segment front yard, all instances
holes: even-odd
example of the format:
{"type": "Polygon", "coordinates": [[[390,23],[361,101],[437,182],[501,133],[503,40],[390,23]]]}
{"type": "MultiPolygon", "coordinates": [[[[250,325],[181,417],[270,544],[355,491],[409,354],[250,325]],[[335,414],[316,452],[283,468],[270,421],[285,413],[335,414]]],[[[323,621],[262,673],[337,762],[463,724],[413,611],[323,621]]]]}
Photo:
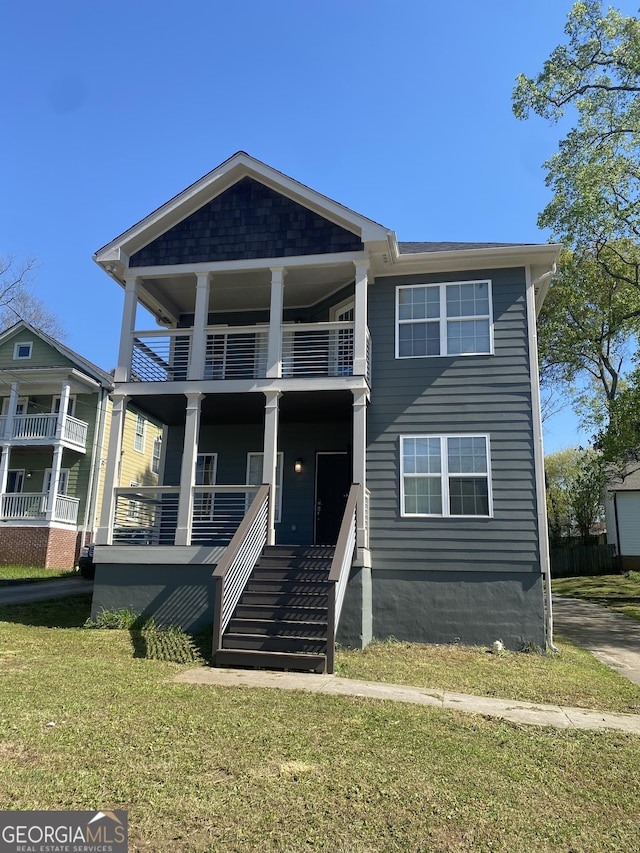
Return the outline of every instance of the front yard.
{"type": "MultiPolygon", "coordinates": [[[[372,853],[379,851],[626,851],[640,848],[640,738],[631,735],[528,728],[475,716],[363,699],[240,688],[229,689],[172,683],[172,678],[184,665],[141,657],[144,644],[127,630],[83,630],[89,597],[78,597],[0,610],[0,809],[128,809],[131,851],[253,851],[372,853]]],[[[564,643],[559,658],[525,655],[494,656],[479,650],[382,644],[368,652],[340,652],[340,674],[418,683],[504,695],[514,690],[549,701],[565,675],[555,673],[560,663],[582,675],[563,688],[572,705],[584,698],[614,710],[640,708],[640,690],[613,673],[589,696],[584,685],[604,668],[564,643]]]]}
{"type": "Polygon", "coordinates": [[[600,605],[640,621],[640,572],[630,571],[620,575],[610,575],[591,577],[560,578],[552,580],[552,591],[556,594],[578,598],[588,602],[600,605]]]}

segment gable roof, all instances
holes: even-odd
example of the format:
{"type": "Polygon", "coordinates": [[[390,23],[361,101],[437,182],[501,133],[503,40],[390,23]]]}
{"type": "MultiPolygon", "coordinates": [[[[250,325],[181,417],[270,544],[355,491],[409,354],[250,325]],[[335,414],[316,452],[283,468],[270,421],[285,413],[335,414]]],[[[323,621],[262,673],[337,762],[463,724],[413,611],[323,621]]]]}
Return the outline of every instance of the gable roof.
{"type": "Polygon", "coordinates": [[[178,194],[110,242],[95,253],[94,260],[112,275],[122,274],[128,259],[190,217],[244,179],[248,178],[296,204],[343,230],[357,236],[363,242],[385,242],[394,239],[390,230],[297,181],[243,152],[239,151],[223,163],[178,194]]]}
{"type": "Polygon", "coordinates": [[[0,346],[4,343],[24,330],[44,341],[62,355],[78,366],[78,368],[90,376],[103,386],[109,388],[113,383],[113,377],[105,371],[55,339],[43,331],[33,326],[25,320],[20,320],[0,334],[0,346]]]}

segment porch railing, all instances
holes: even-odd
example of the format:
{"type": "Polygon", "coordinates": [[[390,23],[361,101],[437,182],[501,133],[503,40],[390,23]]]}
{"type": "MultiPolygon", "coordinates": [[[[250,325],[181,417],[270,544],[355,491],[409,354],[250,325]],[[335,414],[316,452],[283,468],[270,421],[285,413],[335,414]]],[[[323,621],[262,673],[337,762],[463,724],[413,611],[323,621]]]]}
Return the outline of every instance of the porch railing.
{"type": "Polygon", "coordinates": [[[115,488],[115,503],[114,524],[112,534],[112,543],[120,545],[175,545],[180,487],[155,487],[115,488]]]}
{"type": "MultiPolygon", "coordinates": [[[[6,435],[6,416],[0,417],[0,436],[7,438],[23,439],[32,441],[45,440],[50,443],[55,438],[58,418],[56,413],[33,415],[18,415],[14,417],[12,435],[6,435]]],[[[88,424],[74,417],[66,416],[62,439],[80,447],[86,447],[88,424]]]]}
{"type": "MultiPolygon", "coordinates": [[[[282,325],[282,377],[329,377],[352,376],[354,372],[354,322],[299,323],[282,325]]],[[[268,326],[212,326],[205,329],[206,340],[202,375],[196,378],[207,380],[260,379],[267,376],[268,326]]],[[[186,380],[192,353],[193,329],[184,329],[134,332],[130,380],[142,382],[161,382],[186,380]]],[[[367,330],[366,371],[370,376],[371,346],[370,337],[367,330]]]]}
{"type": "MultiPolygon", "coordinates": [[[[46,520],[47,512],[49,497],[48,493],[10,493],[2,496],[1,509],[2,520],[46,520]]],[[[57,495],[55,503],[55,507],[52,520],[63,523],[76,524],[78,515],[79,499],[63,495],[57,495]]]]}
{"type": "Polygon", "coordinates": [[[213,573],[215,588],[215,605],[213,639],[213,661],[215,665],[215,656],[222,646],[222,636],[251,574],[267,541],[269,511],[270,489],[269,485],[263,485],[259,489],[242,521],[213,573]]]}
{"type": "Polygon", "coordinates": [[[357,524],[356,516],[358,499],[361,489],[359,485],[353,483],[349,492],[328,579],[334,590],[329,589],[328,604],[327,661],[327,673],[332,674],[334,670],[335,642],[338,626],[356,546],[357,524]]]}
{"type": "Polygon", "coordinates": [[[228,545],[242,521],[253,498],[258,490],[258,486],[217,486],[195,486],[194,493],[191,538],[191,543],[195,545],[214,544],[228,545]]]}

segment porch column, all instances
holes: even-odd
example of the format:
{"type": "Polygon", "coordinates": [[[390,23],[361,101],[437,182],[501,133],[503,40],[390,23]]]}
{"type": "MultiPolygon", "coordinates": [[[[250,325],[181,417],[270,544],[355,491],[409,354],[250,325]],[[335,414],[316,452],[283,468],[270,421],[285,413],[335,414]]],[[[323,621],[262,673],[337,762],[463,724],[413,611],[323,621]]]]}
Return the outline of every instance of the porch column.
{"type": "Polygon", "coordinates": [[[71,384],[69,380],[64,380],[62,384],[60,399],[59,409],[56,426],[55,438],[58,440],[64,437],[64,429],[68,413],[68,409],[70,394],[70,386],[71,384]]]}
{"type": "Polygon", "coordinates": [[[193,508],[193,492],[195,484],[195,474],[199,435],[201,404],[204,394],[197,392],[189,392],[185,395],[187,400],[185,423],[185,430],[181,471],[177,526],[175,540],[176,545],[190,545],[193,508]]]}
{"type": "Polygon", "coordinates": [[[357,507],[357,545],[359,558],[361,554],[361,550],[369,548],[367,522],[365,511],[367,502],[366,495],[366,427],[367,405],[367,392],[363,390],[353,390],[353,482],[361,485],[361,492],[357,507]]]}
{"type": "Polygon", "coordinates": [[[139,277],[133,276],[125,276],[125,294],[118,361],[118,365],[114,372],[114,382],[125,382],[129,380],[133,348],[133,334],[135,327],[139,285],[140,281],[139,277]]]}
{"type": "Polygon", "coordinates": [[[114,489],[119,486],[120,464],[124,423],[128,396],[114,393],[109,444],[106,463],[104,488],[100,524],[96,533],[96,545],[109,545],[112,541],[113,527],[116,505],[114,489]]]}
{"type": "Polygon", "coordinates": [[[46,517],[47,523],[56,519],[56,503],[59,487],[60,473],[62,465],[63,448],[61,444],[57,444],[54,449],[53,455],[52,468],[49,489],[46,499],[46,517]]]}
{"type": "MultiPolygon", "coordinates": [[[[11,451],[11,439],[13,435],[13,426],[17,403],[19,396],[19,386],[17,382],[12,382],[4,430],[2,445],[2,455],[0,459],[0,496],[4,496],[6,492],[11,451]]],[[[0,508],[0,517],[2,514],[2,508],[0,508]]]]}
{"type": "Polygon", "coordinates": [[[264,447],[263,462],[263,483],[271,486],[269,504],[268,533],[267,545],[275,545],[275,512],[276,474],[279,416],[279,391],[265,391],[266,402],[265,409],[264,447]]]}
{"type": "Polygon", "coordinates": [[[197,273],[195,312],[191,345],[191,351],[187,379],[201,380],[204,376],[206,345],[206,336],[205,329],[208,324],[208,317],[210,286],[210,277],[208,273],[197,273]]]}
{"type": "Polygon", "coordinates": [[[353,374],[359,376],[367,376],[367,295],[369,262],[358,262],[356,266],[354,311],[354,355],[353,374]]]}
{"type": "Polygon", "coordinates": [[[286,269],[278,267],[271,269],[272,278],[271,284],[270,319],[268,338],[268,348],[266,377],[271,378],[279,378],[282,374],[282,333],[283,299],[284,277],[286,273],[286,269]]]}

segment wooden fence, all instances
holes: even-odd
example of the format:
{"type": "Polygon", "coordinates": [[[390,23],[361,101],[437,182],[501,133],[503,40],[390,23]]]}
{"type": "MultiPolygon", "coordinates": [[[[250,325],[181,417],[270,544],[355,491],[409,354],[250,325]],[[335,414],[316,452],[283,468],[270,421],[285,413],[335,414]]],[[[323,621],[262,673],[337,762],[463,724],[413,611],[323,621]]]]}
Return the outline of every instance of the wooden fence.
{"type": "Polygon", "coordinates": [[[556,578],[583,576],[593,576],[618,573],[619,569],[616,560],[616,545],[590,545],[550,549],[551,575],[556,578]]]}

